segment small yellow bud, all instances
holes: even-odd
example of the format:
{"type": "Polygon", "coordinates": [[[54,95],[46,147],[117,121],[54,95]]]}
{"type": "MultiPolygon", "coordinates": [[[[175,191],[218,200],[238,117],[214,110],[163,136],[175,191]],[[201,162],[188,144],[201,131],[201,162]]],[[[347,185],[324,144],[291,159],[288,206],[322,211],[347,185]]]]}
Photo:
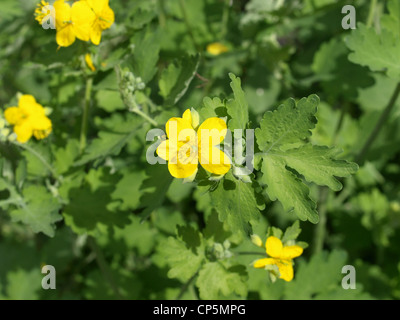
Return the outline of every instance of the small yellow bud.
{"type": "Polygon", "coordinates": [[[254,234],[255,235],[251,235],[251,239],[252,243],[259,247],[263,247],[263,243],[260,237],[259,236],[254,234]]]}

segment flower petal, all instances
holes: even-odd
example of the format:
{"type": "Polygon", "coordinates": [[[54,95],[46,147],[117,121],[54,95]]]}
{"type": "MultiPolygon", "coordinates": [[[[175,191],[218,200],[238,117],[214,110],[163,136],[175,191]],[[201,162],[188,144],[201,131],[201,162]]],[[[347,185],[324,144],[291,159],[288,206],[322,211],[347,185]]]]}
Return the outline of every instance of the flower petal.
{"type": "Polygon", "coordinates": [[[198,169],[198,165],[196,164],[183,164],[178,161],[178,163],[173,165],[170,161],[168,164],[168,169],[172,176],[176,178],[187,178],[193,175],[198,169]]]}
{"type": "Polygon", "coordinates": [[[191,111],[192,110],[188,109],[183,113],[182,119],[191,123],[192,123],[192,116],[191,111]]]}
{"type": "Polygon", "coordinates": [[[180,141],[187,141],[191,138],[188,139],[184,139],[188,137],[193,137],[197,134],[196,133],[191,124],[191,122],[186,120],[182,118],[175,117],[170,119],[169,119],[167,123],[166,124],[166,129],[167,137],[170,139],[180,141]],[[182,134],[181,131],[185,131],[182,134]],[[186,137],[183,135],[187,135],[186,137]],[[180,139],[178,139],[179,137],[180,135],[180,139]]]}
{"type": "Polygon", "coordinates": [[[291,246],[285,246],[282,251],[281,255],[281,259],[287,260],[291,260],[295,258],[300,256],[303,252],[303,248],[299,246],[295,245],[291,246]]]}
{"type": "Polygon", "coordinates": [[[293,266],[291,261],[279,261],[275,264],[277,264],[279,270],[280,276],[280,278],[288,282],[292,280],[294,276],[293,266]]]}
{"type": "Polygon", "coordinates": [[[29,95],[24,95],[20,97],[19,102],[19,107],[23,114],[23,115],[28,116],[34,115],[37,116],[45,116],[45,110],[43,106],[36,102],[35,98],[33,96],[29,95]]]}
{"type": "Polygon", "coordinates": [[[77,38],[83,41],[90,41],[90,35],[91,29],[96,18],[95,14],[86,1],[79,1],[73,3],[71,10],[71,19],[73,24],[73,30],[77,38]]]}
{"type": "Polygon", "coordinates": [[[57,28],[56,39],[57,44],[62,47],[67,47],[71,45],[75,42],[76,37],[72,28],[72,24],[67,24],[67,25],[61,28],[57,28]]]}
{"type": "Polygon", "coordinates": [[[227,127],[225,121],[221,119],[216,117],[212,117],[204,121],[200,126],[197,131],[200,146],[201,145],[207,145],[207,141],[209,145],[217,145],[221,143],[224,139],[227,133],[227,127]]]}
{"type": "Polygon", "coordinates": [[[260,259],[254,262],[253,266],[255,267],[253,268],[265,268],[265,266],[270,265],[276,264],[276,263],[275,259],[271,258],[262,258],[264,259],[260,259]]]}
{"type": "Polygon", "coordinates": [[[97,22],[96,21],[93,25],[91,30],[90,31],[90,39],[94,45],[99,45],[101,41],[102,31],[100,24],[97,22]]]}
{"type": "Polygon", "coordinates": [[[14,131],[17,136],[17,141],[21,143],[25,143],[32,137],[33,131],[31,125],[28,121],[24,121],[19,124],[15,126],[14,127],[14,131]]]}
{"type": "Polygon", "coordinates": [[[109,0],[87,0],[87,2],[89,5],[93,10],[97,16],[100,16],[105,7],[109,5],[109,0]]]}
{"type": "Polygon", "coordinates": [[[4,115],[5,118],[9,124],[13,125],[17,124],[23,117],[23,114],[19,107],[10,107],[5,110],[4,115]]]}
{"type": "Polygon", "coordinates": [[[103,9],[100,15],[100,19],[99,17],[101,27],[104,31],[105,30],[111,27],[115,20],[115,15],[113,10],[107,4],[103,9]]]}
{"type": "Polygon", "coordinates": [[[35,115],[31,116],[26,120],[31,124],[32,130],[40,130],[47,131],[51,130],[52,126],[52,123],[50,119],[45,116],[35,115]]]}
{"type": "Polygon", "coordinates": [[[230,170],[231,164],[230,158],[222,151],[216,147],[211,147],[207,150],[206,148],[205,150],[200,148],[199,151],[200,155],[199,159],[200,163],[205,170],[214,174],[219,175],[224,175],[230,170]]]}
{"type": "Polygon", "coordinates": [[[266,242],[266,253],[270,256],[276,258],[280,258],[282,253],[283,247],[281,240],[276,237],[272,236],[269,236],[266,242]]]}
{"type": "Polygon", "coordinates": [[[169,140],[163,140],[160,145],[157,147],[156,152],[158,156],[165,160],[168,160],[169,158],[169,140]]]}
{"type": "Polygon", "coordinates": [[[61,29],[67,25],[71,20],[71,6],[67,3],[64,2],[64,0],[58,0],[54,2],[53,6],[55,10],[56,25],[56,29],[61,29]]]}

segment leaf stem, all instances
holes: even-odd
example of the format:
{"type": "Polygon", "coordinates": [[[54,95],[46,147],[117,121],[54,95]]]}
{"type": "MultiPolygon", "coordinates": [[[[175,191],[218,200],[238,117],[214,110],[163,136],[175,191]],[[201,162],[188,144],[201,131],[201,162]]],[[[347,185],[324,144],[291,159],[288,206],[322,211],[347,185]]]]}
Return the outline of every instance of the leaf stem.
{"type": "Polygon", "coordinates": [[[109,284],[114,292],[114,293],[119,299],[123,299],[118,287],[115,282],[111,272],[110,268],[107,263],[101,250],[93,237],[89,237],[88,240],[90,245],[96,256],[96,260],[99,267],[104,277],[104,278],[109,284]]]}
{"type": "Polygon", "coordinates": [[[154,126],[158,126],[158,123],[153,119],[145,113],[138,108],[135,108],[131,110],[133,112],[137,114],[149,122],[154,126]]]}
{"type": "Polygon", "coordinates": [[[199,269],[182,287],[176,299],[174,300],[180,300],[185,292],[186,292],[189,287],[193,281],[197,276],[199,273],[199,269]]]}
{"type": "Polygon", "coordinates": [[[398,83],[392,96],[387,106],[381,115],[377,123],[374,128],[369,137],[363,146],[361,150],[355,158],[355,162],[359,163],[363,161],[368,151],[378,136],[381,130],[388,119],[390,114],[394,107],[398,97],[399,97],[400,93],[400,83],[398,83]]]}
{"type": "Polygon", "coordinates": [[[317,254],[321,252],[323,248],[326,236],[327,211],[326,201],[329,193],[329,189],[326,187],[321,187],[320,190],[319,201],[320,205],[319,212],[319,222],[316,226],[313,243],[314,247],[313,248],[314,254],[317,254]]]}
{"type": "Polygon", "coordinates": [[[265,253],[259,252],[248,252],[242,251],[244,252],[240,251],[242,252],[235,252],[236,255],[260,255],[265,256],[265,253]]]}
{"type": "Polygon", "coordinates": [[[162,29],[163,28],[166,26],[166,20],[165,5],[164,0],[158,0],[158,7],[159,5],[158,11],[159,11],[158,15],[159,23],[162,29]]]}
{"type": "Polygon", "coordinates": [[[367,27],[371,27],[375,17],[376,6],[377,4],[377,0],[371,0],[369,11],[369,12],[367,20],[367,27]]]}
{"type": "Polygon", "coordinates": [[[91,95],[93,83],[93,79],[92,77],[88,77],[86,81],[85,97],[85,101],[83,110],[82,121],[80,136],[80,153],[84,153],[83,152],[86,147],[87,141],[87,139],[88,121],[90,105],[91,103],[91,95]]]}
{"type": "Polygon", "coordinates": [[[41,161],[43,165],[47,168],[55,179],[59,181],[60,179],[59,175],[57,173],[53,167],[46,161],[42,155],[32,148],[26,144],[23,144],[16,141],[11,141],[11,143],[29,152],[33,155],[39,160],[41,161]]]}

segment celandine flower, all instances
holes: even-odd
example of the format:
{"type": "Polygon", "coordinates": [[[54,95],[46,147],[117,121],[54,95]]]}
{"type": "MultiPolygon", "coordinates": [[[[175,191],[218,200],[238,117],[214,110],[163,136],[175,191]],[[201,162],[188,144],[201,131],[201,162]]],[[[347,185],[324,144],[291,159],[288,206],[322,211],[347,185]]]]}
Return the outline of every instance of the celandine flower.
{"type": "MultiPolygon", "coordinates": [[[[279,273],[280,278],[286,281],[291,281],[294,275],[293,268],[293,259],[300,256],[303,252],[303,248],[297,245],[289,246],[283,246],[282,241],[276,237],[270,236],[267,240],[265,245],[267,254],[271,258],[266,258],[260,259],[254,262],[253,266],[256,268],[264,268],[269,270],[273,272],[273,270],[268,269],[268,266],[277,266],[279,273]]],[[[252,236],[252,242],[260,246],[261,246],[262,242],[260,238],[256,236],[252,236]]]]}
{"type": "MultiPolygon", "coordinates": [[[[56,0],[53,5],[55,11],[56,29],[56,40],[58,45],[62,47],[67,47],[73,44],[77,38],[83,41],[87,41],[91,40],[95,45],[99,45],[102,31],[110,28],[114,22],[115,18],[113,10],[109,6],[109,0],[82,0],[73,2],[71,5],[64,0],[56,0]]],[[[43,0],[38,5],[35,11],[35,19],[42,25],[43,19],[51,12],[45,13],[43,12],[43,8],[50,3],[43,0]]]]}
{"type": "Polygon", "coordinates": [[[53,3],[56,15],[56,40],[58,45],[62,47],[67,47],[74,43],[76,38],[77,38],[83,41],[89,41],[91,28],[96,17],[86,1],[80,1],[74,2],[71,6],[63,0],[58,0],[53,3]]]}
{"type": "Polygon", "coordinates": [[[14,126],[13,130],[17,137],[17,141],[21,143],[25,143],[33,136],[39,140],[46,138],[52,132],[52,121],[46,116],[44,107],[37,103],[34,97],[30,95],[22,95],[19,100],[18,107],[11,107],[6,109],[4,113],[5,118],[9,124],[14,126]]]}
{"type": "Polygon", "coordinates": [[[228,47],[221,43],[217,42],[216,42],[208,45],[206,49],[208,53],[209,53],[212,55],[219,55],[228,51],[229,50],[228,47]]]}
{"type": "Polygon", "coordinates": [[[177,178],[187,178],[196,176],[199,162],[205,170],[217,175],[224,175],[230,170],[231,164],[230,158],[222,151],[217,147],[225,138],[227,131],[227,127],[225,121],[219,118],[215,117],[207,119],[198,127],[199,123],[198,112],[187,109],[184,113],[182,118],[173,117],[166,124],[166,132],[169,139],[162,142],[157,149],[157,154],[163,159],[168,161],[168,168],[171,175],[177,178]]]}
{"type": "Polygon", "coordinates": [[[113,10],[109,6],[109,0],[86,0],[88,4],[95,14],[95,19],[91,28],[90,35],[90,39],[94,45],[99,45],[101,39],[102,31],[107,29],[111,27],[115,20],[115,16],[113,10]]]}

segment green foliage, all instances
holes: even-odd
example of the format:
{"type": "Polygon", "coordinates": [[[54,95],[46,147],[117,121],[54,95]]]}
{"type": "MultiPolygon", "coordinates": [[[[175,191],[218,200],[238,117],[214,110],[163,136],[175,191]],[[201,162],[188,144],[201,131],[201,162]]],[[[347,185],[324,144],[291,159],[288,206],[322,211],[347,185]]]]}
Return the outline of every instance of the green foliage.
{"type": "Polygon", "coordinates": [[[191,57],[189,56],[175,63],[171,63],[163,72],[159,80],[160,94],[164,98],[166,105],[173,105],[177,103],[183,96],[186,92],[197,71],[199,64],[199,57],[193,56],[191,57]]]}
{"type": "Polygon", "coordinates": [[[308,182],[313,182],[321,186],[325,185],[336,191],[341,190],[342,184],[333,176],[342,177],[347,177],[356,172],[359,167],[355,164],[340,160],[335,160],[339,150],[326,147],[304,144],[304,140],[311,135],[311,131],[314,127],[316,120],[315,115],[319,101],[316,95],[301,99],[297,104],[292,100],[288,100],[275,111],[266,113],[261,121],[260,128],[255,131],[259,147],[262,152],[258,155],[262,159],[261,170],[263,174],[261,181],[267,186],[266,190],[271,200],[279,200],[286,211],[293,210],[301,220],[308,220],[314,223],[319,222],[315,204],[309,195],[309,189],[296,174],[302,175],[308,182]]]}
{"type": "Polygon", "coordinates": [[[331,0],[279,1],[251,0],[247,1],[193,0],[147,1],[109,1],[116,18],[112,27],[103,31],[100,45],[96,46],[77,39],[71,46],[57,48],[56,31],[43,29],[32,16],[38,1],[2,0],[0,6],[0,300],[111,299],[260,299],[264,300],[285,299],[400,299],[398,248],[400,237],[400,102],[398,88],[400,77],[400,4],[398,0],[356,2],[357,29],[343,30],[341,8],[348,2],[331,0]],[[200,123],[217,116],[226,122],[229,134],[242,129],[242,142],[225,137],[218,148],[231,156],[232,166],[223,177],[210,173],[200,166],[196,176],[185,179],[174,178],[165,163],[150,164],[148,160],[158,143],[165,138],[161,132],[170,118],[181,117],[186,109],[197,110],[200,123]],[[5,120],[5,109],[18,105],[21,94],[30,94],[41,104],[52,123],[52,133],[40,141],[34,137],[22,144],[15,141],[17,129],[5,120]],[[269,236],[279,237],[285,246],[299,245],[305,251],[293,260],[294,278],[289,282],[281,280],[277,264],[259,270],[253,267],[255,261],[268,257],[265,246],[269,236]],[[57,270],[57,290],[42,290],[41,266],[49,264],[57,270]],[[341,284],[343,265],[353,265],[356,270],[356,289],[344,290],[341,284]],[[243,175],[246,155],[255,167],[249,175],[243,175]],[[216,55],[208,47],[216,41],[226,51],[216,55]],[[90,54],[95,71],[84,61],[86,54],[90,54]],[[254,129],[254,146],[244,140],[251,134],[254,129]],[[158,133],[148,142],[150,129],[157,129],[158,133]]]}

